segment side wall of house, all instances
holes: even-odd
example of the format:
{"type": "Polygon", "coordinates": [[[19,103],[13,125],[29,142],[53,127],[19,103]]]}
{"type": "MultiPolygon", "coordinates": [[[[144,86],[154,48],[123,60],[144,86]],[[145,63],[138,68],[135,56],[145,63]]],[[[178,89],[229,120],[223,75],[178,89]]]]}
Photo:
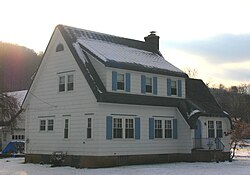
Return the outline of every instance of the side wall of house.
{"type": "Polygon", "coordinates": [[[31,154],[50,154],[54,151],[62,151],[69,152],[77,147],[82,146],[83,136],[81,133],[85,123],[84,118],[84,113],[93,113],[96,109],[96,100],[89,86],[69,49],[61,34],[57,28],[48,47],[40,67],[25,102],[26,124],[26,153],[31,154]],[[74,76],[74,91],[59,92],[59,76],[70,74],[74,76]],[[68,139],[64,139],[65,119],[69,120],[68,127],[69,135],[68,139]],[[40,131],[40,120],[46,120],[46,127],[45,131],[40,131]],[[65,50],[56,53],[56,48],[59,43],[63,44],[65,50]],[[48,120],[53,120],[53,130],[48,130],[48,120]]]}

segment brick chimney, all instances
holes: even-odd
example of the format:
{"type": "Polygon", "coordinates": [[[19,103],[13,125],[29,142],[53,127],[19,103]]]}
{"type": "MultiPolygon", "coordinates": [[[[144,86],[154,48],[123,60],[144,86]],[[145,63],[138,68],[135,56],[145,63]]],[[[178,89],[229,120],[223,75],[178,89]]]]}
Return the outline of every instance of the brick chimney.
{"type": "Polygon", "coordinates": [[[151,34],[145,37],[144,38],[147,48],[151,51],[158,51],[159,49],[159,39],[160,37],[156,35],[156,31],[152,31],[149,33],[151,34]]]}

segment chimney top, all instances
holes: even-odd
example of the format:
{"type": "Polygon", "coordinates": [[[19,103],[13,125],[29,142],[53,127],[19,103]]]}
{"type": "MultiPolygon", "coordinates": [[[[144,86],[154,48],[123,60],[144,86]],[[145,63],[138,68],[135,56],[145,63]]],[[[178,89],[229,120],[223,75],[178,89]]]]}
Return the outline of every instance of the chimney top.
{"type": "Polygon", "coordinates": [[[155,52],[156,50],[156,53],[159,49],[159,39],[160,37],[156,35],[156,31],[150,31],[150,34],[148,36],[144,37],[144,39],[148,49],[151,51],[155,52]]]}

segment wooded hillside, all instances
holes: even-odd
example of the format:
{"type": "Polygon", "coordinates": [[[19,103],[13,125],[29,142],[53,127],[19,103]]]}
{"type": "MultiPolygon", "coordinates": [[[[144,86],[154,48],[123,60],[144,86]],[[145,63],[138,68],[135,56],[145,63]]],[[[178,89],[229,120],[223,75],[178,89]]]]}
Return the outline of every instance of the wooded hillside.
{"type": "Polygon", "coordinates": [[[38,67],[42,57],[42,54],[38,54],[32,50],[28,48],[21,46],[13,44],[8,43],[0,42],[0,92],[13,91],[28,89],[31,83],[32,79],[31,79],[35,72],[38,67]]]}

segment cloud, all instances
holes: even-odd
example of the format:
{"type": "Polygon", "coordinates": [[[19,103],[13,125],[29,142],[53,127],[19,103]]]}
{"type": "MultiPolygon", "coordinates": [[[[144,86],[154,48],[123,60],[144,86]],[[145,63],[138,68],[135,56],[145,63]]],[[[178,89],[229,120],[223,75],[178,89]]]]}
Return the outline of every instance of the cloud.
{"type": "Polygon", "coordinates": [[[205,58],[207,62],[222,64],[220,63],[239,62],[246,61],[250,59],[250,34],[239,35],[227,34],[222,34],[224,35],[220,35],[213,37],[201,40],[197,40],[181,42],[166,41],[164,44],[167,47],[178,49],[195,55],[199,55],[205,58]]]}
{"type": "Polygon", "coordinates": [[[226,69],[224,70],[225,78],[230,79],[235,81],[248,82],[249,84],[250,78],[250,70],[248,69],[240,69],[236,70],[236,69],[234,70],[230,69],[226,69]]]}

